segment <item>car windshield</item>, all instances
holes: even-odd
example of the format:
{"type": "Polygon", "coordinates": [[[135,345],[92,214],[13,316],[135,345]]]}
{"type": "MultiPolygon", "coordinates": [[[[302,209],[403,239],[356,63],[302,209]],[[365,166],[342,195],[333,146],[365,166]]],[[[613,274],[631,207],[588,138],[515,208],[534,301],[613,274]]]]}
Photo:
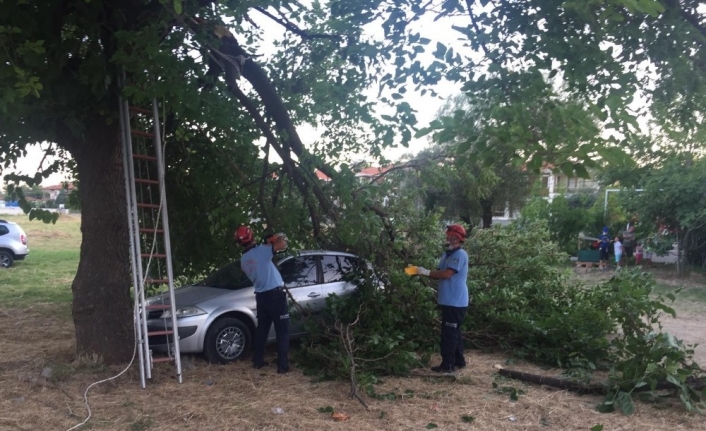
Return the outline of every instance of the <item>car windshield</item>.
{"type": "Polygon", "coordinates": [[[198,286],[204,286],[220,288],[232,290],[236,290],[252,286],[252,284],[244,272],[242,271],[239,259],[221,268],[195,285],[198,286]]]}

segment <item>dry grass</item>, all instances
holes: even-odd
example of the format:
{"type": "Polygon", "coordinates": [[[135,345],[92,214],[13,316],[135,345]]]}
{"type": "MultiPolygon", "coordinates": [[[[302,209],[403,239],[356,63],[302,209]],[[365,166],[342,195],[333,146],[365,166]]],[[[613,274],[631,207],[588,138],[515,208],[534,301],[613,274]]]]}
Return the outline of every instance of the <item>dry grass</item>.
{"type": "MultiPolygon", "coordinates": [[[[289,375],[277,375],[273,366],[256,372],[245,361],[223,366],[210,365],[199,357],[186,357],[183,384],[176,383],[172,364],[160,364],[155,370],[153,379],[145,390],[140,388],[137,368],[134,364],[128,372],[116,380],[94,387],[88,395],[93,417],[83,429],[140,430],[384,430],[431,429],[433,423],[441,430],[587,430],[597,424],[604,424],[604,430],[631,430],[706,429],[703,416],[687,413],[675,400],[668,409],[659,409],[650,404],[637,403],[635,415],[627,417],[618,413],[600,414],[595,409],[601,398],[594,396],[583,396],[498,378],[492,366],[507,359],[502,355],[467,352],[469,367],[461,371],[456,379],[418,377],[386,379],[374,388],[377,394],[395,394],[395,400],[374,398],[362,393],[371,409],[367,412],[361,404],[348,398],[349,383],[345,382],[314,382],[295,368],[289,375]],[[330,414],[317,411],[328,406],[351,417],[347,422],[335,422],[330,414]],[[506,394],[493,388],[493,383],[523,391],[515,403],[506,394]]],[[[0,308],[0,430],[65,430],[81,422],[87,414],[82,395],[90,383],[118,373],[121,367],[105,367],[90,358],[77,359],[74,354],[73,327],[69,321],[52,316],[66,313],[55,308],[67,305],[49,305],[18,309],[0,308]],[[54,375],[49,380],[40,376],[42,368],[53,367],[54,375]]],[[[518,363],[511,368],[557,376],[559,370],[543,370],[530,364],[518,363]]]]}

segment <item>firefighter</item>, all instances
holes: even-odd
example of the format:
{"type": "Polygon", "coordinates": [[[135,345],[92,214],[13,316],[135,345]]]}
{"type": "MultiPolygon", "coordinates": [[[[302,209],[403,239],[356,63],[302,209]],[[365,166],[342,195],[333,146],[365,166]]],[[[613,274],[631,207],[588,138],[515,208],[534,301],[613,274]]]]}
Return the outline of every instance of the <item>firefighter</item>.
{"type": "Polygon", "coordinates": [[[281,233],[268,236],[263,244],[257,245],[254,240],[253,231],[247,226],[240,226],[235,233],[236,242],[245,249],[241,261],[241,267],[255,287],[256,309],[258,322],[254,338],[253,368],[259,369],[269,364],[264,361],[264,349],[271,325],[274,324],[277,342],[277,372],[283,374],[289,371],[288,351],[289,347],[289,317],[286,293],[281,275],[273,262],[273,257],[276,253],[287,249],[288,243],[287,236],[281,233]]]}
{"type": "Polygon", "coordinates": [[[438,302],[442,314],[440,347],[442,359],[440,365],[431,368],[433,372],[452,373],[457,369],[464,368],[466,364],[463,345],[463,337],[461,326],[466,315],[469,302],[469,295],[466,282],[468,270],[468,256],[462,246],[466,238],[466,230],[460,224],[452,224],[446,227],[446,243],[447,249],[441,257],[437,270],[432,271],[422,267],[414,266],[409,267],[405,270],[408,275],[421,275],[438,280],[438,302]]]}

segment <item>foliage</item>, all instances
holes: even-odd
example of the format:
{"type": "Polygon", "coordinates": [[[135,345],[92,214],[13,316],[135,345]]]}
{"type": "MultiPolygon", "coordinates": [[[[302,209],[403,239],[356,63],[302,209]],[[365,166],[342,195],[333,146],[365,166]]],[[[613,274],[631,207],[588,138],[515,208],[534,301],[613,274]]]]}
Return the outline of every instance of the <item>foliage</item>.
{"type": "MultiPolygon", "coordinates": [[[[405,304],[426,319],[431,302],[418,281],[394,278],[411,259],[433,266],[431,231],[439,226],[437,213],[413,217],[408,207],[376,208],[390,186],[358,185],[345,165],[347,153],[361,151],[378,157],[384,147],[409,144],[417,124],[414,108],[400,99],[407,90],[430,91],[444,77],[478,98],[482,114],[473,117],[488,124],[481,135],[464,139],[461,154],[475,145],[491,156],[498,142],[508,142],[512,164],[537,170],[545,160],[555,161],[560,169],[580,175],[600,158],[609,163],[626,163],[616,137],[602,138],[599,126],[629,137],[638,126],[628,107],[639,87],[660,101],[661,114],[681,127],[704,116],[702,65],[702,28],[694,0],[663,3],[655,0],[478,2],[401,0],[392,2],[336,0],[325,4],[290,1],[212,2],[208,1],[130,2],[106,0],[0,2],[0,163],[6,169],[34,143],[49,142],[46,152],[61,158],[34,175],[8,178],[31,186],[66,166],[68,156],[75,159],[84,216],[82,259],[73,287],[78,350],[108,354],[130,342],[131,328],[125,218],[114,216],[124,205],[118,155],[117,102],[120,95],[141,106],[156,98],[162,107],[174,227],[175,254],[180,273],[196,274],[233,254],[228,235],[234,224],[258,220],[258,234],[268,229],[288,230],[301,246],[330,246],[357,251],[379,265],[388,281],[384,292],[397,292],[408,301],[421,296],[426,302],[405,304]],[[438,19],[448,15],[463,15],[465,24],[453,28],[467,39],[469,52],[460,53],[419,33],[409,24],[426,16],[438,19]],[[324,132],[305,148],[296,128],[307,124],[324,132]],[[252,20],[254,15],[284,28],[274,41],[265,38],[274,32],[252,20]],[[314,168],[324,169],[334,177],[331,185],[321,185],[314,175],[314,168]],[[384,40],[369,38],[365,29],[379,24],[384,40]],[[363,95],[376,85],[381,90],[374,103],[363,95]],[[121,90],[116,81],[124,70],[130,82],[121,90]],[[641,82],[644,62],[655,69],[641,82]],[[421,54],[432,50],[434,59],[427,65],[421,54]],[[269,151],[276,152],[281,163],[270,163],[269,151]],[[263,45],[274,46],[274,54],[263,55],[263,45]],[[473,59],[479,49],[485,58],[473,59]],[[330,168],[340,164],[340,174],[330,168]]],[[[532,242],[515,244],[503,233],[504,244],[484,251],[514,269],[513,253],[520,254],[520,274],[489,273],[475,282],[497,287],[510,278],[515,283],[494,291],[505,308],[480,323],[514,321],[508,294],[538,293],[540,314],[531,322],[520,322],[530,333],[526,354],[547,361],[564,361],[571,353],[559,341],[568,341],[571,320],[597,311],[589,309],[560,313],[551,307],[568,304],[567,298],[583,300],[575,287],[553,300],[535,289],[535,283],[560,294],[561,277],[545,263],[559,258],[556,247],[537,249],[549,239],[536,233],[517,236],[532,242]]],[[[408,312],[399,322],[380,305],[362,307],[391,322],[394,337],[374,343],[375,333],[361,334],[359,343],[374,350],[370,358],[388,354],[390,348],[425,349],[419,332],[405,345],[405,318],[419,317],[408,312]]],[[[584,333],[586,356],[598,355],[599,338],[589,331],[584,333]]],[[[516,342],[519,331],[495,333],[505,346],[516,342]]],[[[458,124],[431,124],[433,131],[455,130],[458,124]]],[[[401,363],[383,369],[405,369],[413,360],[404,354],[401,363]]],[[[127,347],[111,358],[116,361],[130,357],[127,347]]]]}
{"type": "Polygon", "coordinates": [[[494,106],[495,100],[486,100],[477,95],[463,95],[454,98],[444,107],[435,120],[435,124],[446,124],[445,129],[434,135],[435,147],[419,154],[417,158],[423,160],[446,160],[425,165],[421,186],[427,191],[426,204],[427,209],[444,208],[446,219],[462,219],[467,224],[476,225],[481,219],[483,227],[489,227],[492,223],[493,210],[506,207],[515,208],[521,207],[530,191],[531,176],[527,170],[513,163],[515,156],[513,147],[508,145],[507,141],[486,136],[490,127],[482,118],[484,110],[489,106],[494,106]],[[428,183],[427,178],[442,177],[440,184],[428,183]],[[492,147],[492,154],[484,152],[488,147],[492,147]]]}
{"type": "Polygon", "coordinates": [[[330,378],[349,376],[351,367],[355,362],[358,379],[361,385],[376,383],[378,375],[406,375],[412,369],[426,364],[435,344],[436,313],[433,290],[401,278],[405,276],[397,273],[391,280],[394,284],[390,283],[382,290],[370,281],[360,284],[358,293],[349,299],[327,298],[327,308],[322,315],[309,320],[306,325],[311,334],[307,339],[305,348],[295,353],[301,366],[330,378]],[[346,354],[345,343],[353,343],[355,355],[351,358],[346,354]]]}
{"type": "Polygon", "coordinates": [[[634,410],[632,403],[632,395],[634,391],[646,386],[653,390],[659,382],[669,382],[676,386],[680,399],[688,410],[706,408],[706,394],[694,390],[689,385],[694,378],[703,378],[704,374],[695,363],[691,362],[694,351],[694,345],[686,345],[668,333],[662,333],[659,318],[662,312],[675,317],[675,311],[664,304],[666,300],[674,300],[674,294],[655,294],[655,281],[649,274],[636,271],[625,271],[619,276],[613,277],[610,281],[598,287],[598,295],[608,311],[609,318],[620,324],[621,332],[611,343],[612,360],[608,385],[610,391],[598,410],[611,411],[617,406],[624,414],[631,414],[634,410]]]}
{"type": "Polygon", "coordinates": [[[559,245],[562,251],[574,255],[576,251],[577,238],[580,233],[595,237],[601,231],[603,224],[603,209],[595,194],[581,193],[568,196],[556,196],[551,202],[541,197],[536,197],[530,200],[523,208],[517,221],[521,225],[540,220],[544,220],[549,228],[551,240],[559,245]]]}
{"type": "MultiPolygon", "coordinates": [[[[471,264],[468,283],[472,302],[464,327],[467,342],[480,348],[502,348],[539,363],[566,368],[571,375],[588,377],[597,369],[610,370],[610,379],[606,384],[619,404],[629,413],[630,393],[641,386],[659,381],[679,381],[681,389],[693,407],[704,399],[686,386],[687,378],[700,377],[698,366],[690,364],[693,348],[678,341],[668,334],[660,333],[659,319],[662,313],[675,314],[664,302],[674,296],[654,293],[654,280],[647,273],[622,271],[605,283],[590,288],[572,280],[561,265],[566,257],[550,239],[546,223],[538,221],[475,231],[465,245],[471,264]]],[[[366,279],[352,298],[329,298],[329,308],[322,315],[310,318],[307,324],[311,335],[304,348],[297,353],[301,366],[329,378],[349,377],[353,366],[361,385],[373,384],[382,375],[408,373],[411,369],[428,363],[429,355],[436,347],[439,317],[434,305],[434,293],[426,279],[408,278],[401,272],[402,262],[396,267],[384,267],[376,276],[355,274],[352,279],[366,279]]],[[[433,243],[428,240],[413,247],[421,254],[411,259],[432,268],[433,243]]],[[[432,218],[423,223],[439,223],[432,218]]]]}
{"type": "MultiPolygon", "coordinates": [[[[660,168],[648,171],[641,177],[641,187],[644,191],[640,193],[624,193],[624,206],[630,211],[639,214],[641,223],[638,234],[643,238],[654,238],[656,244],[674,242],[678,243],[679,267],[682,272],[686,270],[689,253],[700,248],[706,239],[706,196],[703,185],[706,178],[706,159],[694,159],[691,154],[679,157],[675,157],[665,162],[660,168]]],[[[703,262],[703,255],[695,261],[699,263],[703,262]]]]}
{"type": "Polygon", "coordinates": [[[605,317],[604,311],[593,306],[590,293],[578,285],[570,282],[568,275],[559,265],[568,257],[549,238],[549,233],[545,223],[535,222],[476,232],[468,246],[471,269],[469,276],[473,302],[467,325],[474,343],[481,347],[501,346],[533,360],[554,365],[567,366],[576,354],[595,363],[605,358],[608,343],[604,336],[613,330],[613,323],[605,317]]]}

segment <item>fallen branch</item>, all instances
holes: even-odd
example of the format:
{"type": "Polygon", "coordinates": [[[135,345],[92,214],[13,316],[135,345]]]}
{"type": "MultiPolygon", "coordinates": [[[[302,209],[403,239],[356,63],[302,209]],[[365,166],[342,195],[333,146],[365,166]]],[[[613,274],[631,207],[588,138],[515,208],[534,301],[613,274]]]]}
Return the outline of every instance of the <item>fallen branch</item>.
{"type": "MultiPolygon", "coordinates": [[[[551,377],[517,371],[506,369],[499,365],[494,365],[500,375],[510,378],[531,383],[553,387],[566,390],[580,394],[587,394],[604,395],[608,393],[611,388],[605,385],[600,384],[592,385],[586,385],[574,382],[570,380],[551,377]]],[[[696,391],[703,390],[706,386],[706,378],[688,378],[686,384],[692,389],[696,391]]],[[[657,383],[654,390],[679,390],[680,387],[666,380],[657,383]]],[[[639,387],[633,388],[631,392],[645,392],[653,390],[649,385],[639,387]]]]}
{"type": "Polygon", "coordinates": [[[586,385],[577,383],[566,379],[562,379],[528,373],[506,369],[499,365],[494,365],[500,375],[506,377],[540,385],[544,385],[570,391],[581,394],[590,394],[603,395],[607,393],[607,388],[603,385],[586,385]]]}

